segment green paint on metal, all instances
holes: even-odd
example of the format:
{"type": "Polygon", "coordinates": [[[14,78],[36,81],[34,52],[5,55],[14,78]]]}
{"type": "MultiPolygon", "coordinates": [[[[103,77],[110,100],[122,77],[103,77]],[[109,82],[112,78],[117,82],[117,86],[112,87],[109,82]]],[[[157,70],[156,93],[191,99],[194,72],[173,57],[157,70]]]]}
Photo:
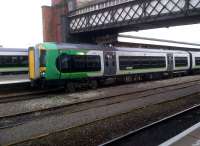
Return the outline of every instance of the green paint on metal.
{"type": "Polygon", "coordinates": [[[48,50],[46,53],[46,60],[47,58],[46,65],[46,79],[49,80],[54,79],[58,79],[60,76],[60,72],[57,70],[56,65],[56,60],[59,55],[58,50],[48,50]]]}
{"type": "Polygon", "coordinates": [[[45,76],[46,80],[59,79],[79,79],[86,78],[90,76],[95,76],[95,74],[99,75],[99,71],[98,73],[94,72],[87,72],[69,73],[61,73],[57,70],[56,63],[57,58],[62,54],[73,55],[86,55],[88,51],[87,51],[83,49],[77,50],[73,50],[69,48],[69,50],[61,49],[63,48],[58,48],[56,44],[54,43],[44,43],[40,45],[42,46],[41,47],[47,50],[46,53],[46,69],[45,76]]]}
{"type": "Polygon", "coordinates": [[[56,67],[56,60],[59,54],[58,51],[57,45],[54,43],[43,43],[42,45],[41,43],[41,48],[45,49],[46,51],[46,68],[45,77],[47,80],[58,79],[60,75],[60,74],[56,67]]]}
{"type": "Polygon", "coordinates": [[[87,51],[83,50],[70,50],[72,49],[69,50],[59,49],[60,54],[64,53],[62,54],[73,55],[86,55],[87,51]]]}
{"type": "Polygon", "coordinates": [[[40,44],[42,47],[43,48],[47,50],[54,49],[58,50],[56,49],[58,49],[56,43],[51,42],[48,42],[40,44]]]}
{"type": "Polygon", "coordinates": [[[82,79],[90,77],[96,77],[102,75],[101,72],[79,72],[77,73],[62,73],[62,75],[61,79],[82,79]]]}
{"type": "Polygon", "coordinates": [[[86,72],[79,72],[77,73],[62,73],[61,79],[81,79],[89,77],[88,76],[86,72]]]}

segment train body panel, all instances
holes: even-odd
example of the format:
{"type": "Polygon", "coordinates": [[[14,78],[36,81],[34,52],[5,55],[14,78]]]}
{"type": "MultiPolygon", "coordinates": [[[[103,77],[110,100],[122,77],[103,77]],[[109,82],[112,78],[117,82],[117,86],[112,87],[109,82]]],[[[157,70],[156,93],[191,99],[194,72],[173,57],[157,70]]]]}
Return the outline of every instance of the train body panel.
{"type": "Polygon", "coordinates": [[[56,65],[56,58],[57,58],[59,54],[58,49],[56,49],[52,48],[48,50],[44,50],[46,51],[45,55],[42,55],[45,57],[45,61],[44,59],[42,66],[40,63],[40,73],[42,74],[43,78],[45,78],[47,80],[55,79],[59,79],[60,75],[60,72],[57,70],[56,65]],[[46,68],[46,70],[43,69],[46,68]]]}

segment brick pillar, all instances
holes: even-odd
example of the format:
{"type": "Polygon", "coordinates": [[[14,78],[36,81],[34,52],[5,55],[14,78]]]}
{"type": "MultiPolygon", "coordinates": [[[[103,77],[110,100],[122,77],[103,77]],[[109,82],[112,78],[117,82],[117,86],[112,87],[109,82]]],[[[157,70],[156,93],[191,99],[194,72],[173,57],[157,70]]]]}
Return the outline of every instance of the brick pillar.
{"type": "Polygon", "coordinates": [[[53,23],[53,8],[48,6],[43,6],[42,9],[43,26],[43,38],[44,42],[52,42],[56,41],[55,38],[55,30],[54,32],[52,21],[53,23]]]}
{"type": "Polygon", "coordinates": [[[68,9],[65,3],[64,4],[64,0],[52,0],[52,5],[51,7],[47,6],[43,6],[42,8],[43,16],[43,40],[46,42],[63,42],[62,36],[63,36],[61,29],[61,17],[62,15],[66,15],[68,11],[68,9]]]}

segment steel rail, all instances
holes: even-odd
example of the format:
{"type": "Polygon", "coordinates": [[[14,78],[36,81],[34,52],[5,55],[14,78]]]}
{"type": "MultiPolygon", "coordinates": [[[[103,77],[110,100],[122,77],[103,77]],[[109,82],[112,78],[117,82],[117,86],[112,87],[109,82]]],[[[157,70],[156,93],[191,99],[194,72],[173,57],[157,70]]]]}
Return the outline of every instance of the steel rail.
{"type": "Polygon", "coordinates": [[[0,104],[4,103],[13,102],[25,100],[31,100],[29,99],[40,98],[38,97],[34,97],[37,95],[43,95],[56,92],[57,91],[61,91],[59,90],[64,89],[60,87],[60,88],[49,89],[36,91],[32,91],[19,93],[12,93],[11,95],[7,94],[9,95],[0,95],[0,104]]]}

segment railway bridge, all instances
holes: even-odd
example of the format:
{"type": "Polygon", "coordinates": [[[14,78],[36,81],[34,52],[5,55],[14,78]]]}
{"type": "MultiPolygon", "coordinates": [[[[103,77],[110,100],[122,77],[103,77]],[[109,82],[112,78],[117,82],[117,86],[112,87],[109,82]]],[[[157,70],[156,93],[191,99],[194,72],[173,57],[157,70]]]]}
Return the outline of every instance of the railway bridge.
{"type": "MultiPolygon", "coordinates": [[[[62,38],[66,41],[70,40],[70,38],[81,38],[78,40],[86,40],[91,41],[97,38],[108,36],[112,38],[114,36],[121,32],[131,31],[135,31],[154,28],[165,27],[198,23],[200,20],[200,0],[104,0],[99,2],[93,3],[80,8],[75,8],[72,11],[62,14],[61,25],[62,38]]],[[[66,5],[69,4],[70,0],[66,5]]]]}

